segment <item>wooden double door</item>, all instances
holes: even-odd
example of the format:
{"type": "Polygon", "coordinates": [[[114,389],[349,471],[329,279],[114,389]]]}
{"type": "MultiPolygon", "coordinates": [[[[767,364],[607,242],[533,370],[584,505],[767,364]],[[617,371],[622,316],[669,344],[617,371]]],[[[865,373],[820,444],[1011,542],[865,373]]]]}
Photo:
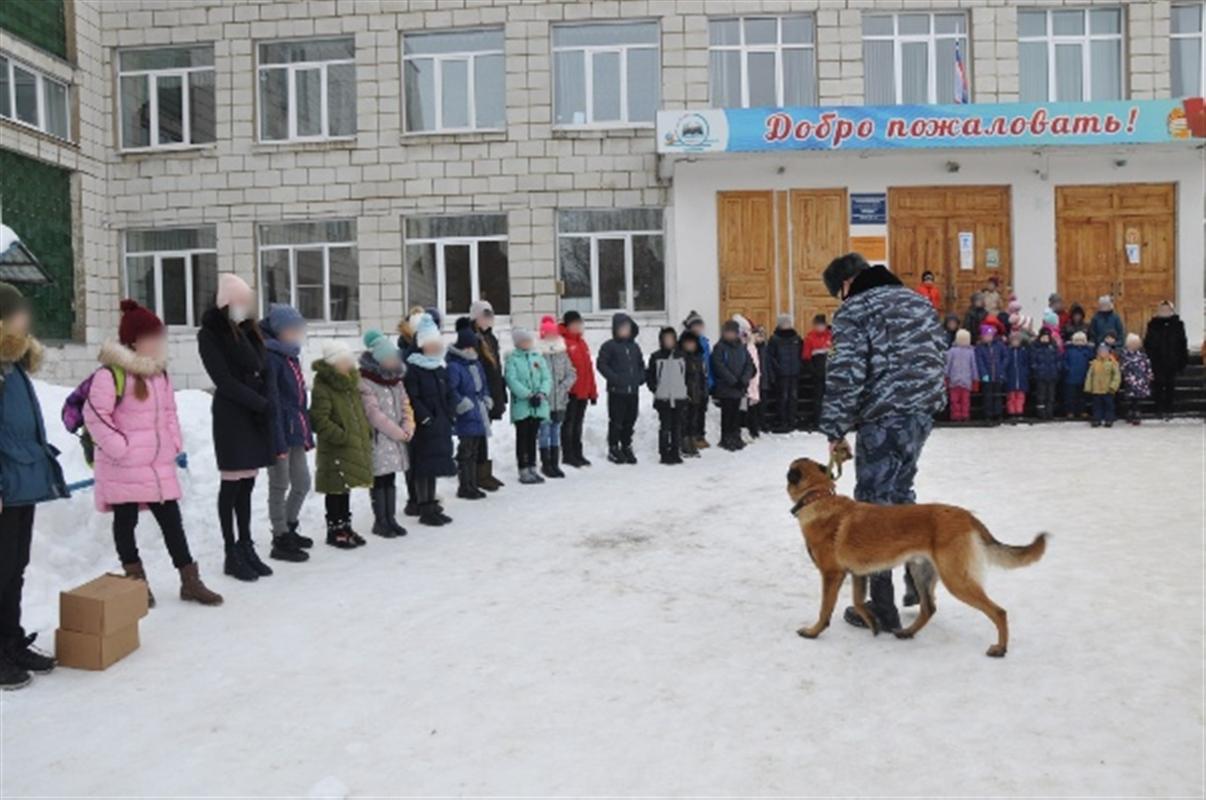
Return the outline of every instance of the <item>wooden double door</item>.
{"type": "Polygon", "coordinates": [[[1081,303],[1090,317],[1095,310],[1098,296],[1111,294],[1128,331],[1142,334],[1159,301],[1173,299],[1175,287],[1175,183],[1066,186],[1056,187],[1056,209],[1058,290],[1068,304],[1081,303]]]}
{"type": "Polygon", "coordinates": [[[998,277],[1003,291],[1012,283],[1012,268],[1010,186],[970,186],[893,187],[888,189],[888,239],[890,268],[908,287],[917,287],[925,270],[932,271],[942,292],[942,310],[961,314],[967,309],[972,293],[982,288],[990,276],[998,277]],[[960,234],[971,234],[970,259],[961,253],[960,234]]]}
{"type": "Polygon", "coordinates": [[[773,328],[778,313],[792,311],[797,328],[803,332],[815,313],[832,314],[839,303],[826,292],[821,274],[831,260],[849,250],[848,197],[845,189],[813,189],[783,191],[729,191],[717,193],[718,262],[720,281],[720,313],[723,320],[738,312],[755,322],[773,328]]]}

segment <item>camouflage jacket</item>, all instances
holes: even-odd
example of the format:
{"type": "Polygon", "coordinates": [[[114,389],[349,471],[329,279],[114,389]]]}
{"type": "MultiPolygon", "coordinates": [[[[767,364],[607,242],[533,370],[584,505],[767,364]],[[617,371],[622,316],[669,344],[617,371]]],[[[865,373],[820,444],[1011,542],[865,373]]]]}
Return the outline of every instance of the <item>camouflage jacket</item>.
{"type": "Polygon", "coordinates": [[[829,355],[823,408],[819,428],[830,440],[841,438],[862,423],[893,415],[938,413],[945,404],[944,373],[945,337],[931,304],[925,297],[905,287],[886,267],[876,266],[861,272],[851,286],[850,293],[834,316],[832,328],[833,347],[829,355]]]}

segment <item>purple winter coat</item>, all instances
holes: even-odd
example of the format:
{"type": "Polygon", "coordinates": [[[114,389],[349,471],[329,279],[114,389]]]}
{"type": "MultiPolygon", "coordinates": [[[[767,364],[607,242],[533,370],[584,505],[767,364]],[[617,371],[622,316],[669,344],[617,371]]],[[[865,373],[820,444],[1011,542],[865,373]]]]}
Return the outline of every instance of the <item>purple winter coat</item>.
{"type": "Polygon", "coordinates": [[[970,345],[954,345],[946,353],[945,376],[949,386],[970,389],[978,380],[975,348],[970,345]]]}

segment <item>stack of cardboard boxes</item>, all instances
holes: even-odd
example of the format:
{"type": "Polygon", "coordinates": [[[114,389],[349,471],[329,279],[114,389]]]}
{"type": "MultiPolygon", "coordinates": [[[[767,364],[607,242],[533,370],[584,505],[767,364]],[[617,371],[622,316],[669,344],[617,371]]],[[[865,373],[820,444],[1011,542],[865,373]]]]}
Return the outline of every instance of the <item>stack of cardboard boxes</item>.
{"type": "Polygon", "coordinates": [[[148,613],[148,592],[144,582],[116,575],[107,574],[69,591],[60,593],[60,626],[56,633],[56,658],[59,665],[81,669],[104,670],[139,647],[139,620],[148,613]]]}

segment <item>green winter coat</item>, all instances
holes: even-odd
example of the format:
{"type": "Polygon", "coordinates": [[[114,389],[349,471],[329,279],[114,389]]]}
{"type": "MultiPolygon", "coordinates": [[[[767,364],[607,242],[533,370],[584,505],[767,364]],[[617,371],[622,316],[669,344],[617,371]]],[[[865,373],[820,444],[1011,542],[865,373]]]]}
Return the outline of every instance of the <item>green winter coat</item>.
{"type": "Polygon", "coordinates": [[[321,360],[314,362],[315,380],[311,396],[310,416],[313,429],[317,437],[316,475],[315,486],[317,492],[325,494],[344,494],[355,488],[372,486],[373,476],[371,429],[365,413],[359,390],[359,374],[355,371],[346,375],[340,373],[326,362],[321,360]]]}
{"type": "Polygon", "coordinates": [[[552,374],[548,363],[542,354],[534,349],[526,350],[517,348],[508,354],[505,363],[504,377],[512,398],[510,412],[512,423],[531,418],[546,420],[550,418],[550,397],[552,390],[552,374]],[[543,401],[537,406],[533,407],[530,398],[537,394],[543,395],[543,401]]]}

